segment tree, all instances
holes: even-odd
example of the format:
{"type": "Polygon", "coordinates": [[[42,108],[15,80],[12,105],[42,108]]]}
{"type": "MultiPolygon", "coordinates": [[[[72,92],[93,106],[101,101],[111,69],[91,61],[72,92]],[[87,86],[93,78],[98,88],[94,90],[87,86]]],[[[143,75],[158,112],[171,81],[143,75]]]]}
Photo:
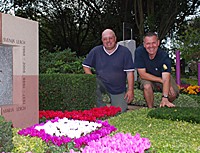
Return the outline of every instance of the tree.
{"type": "Polygon", "coordinates": [[[0,11],[1,13],[12,14],[13,11],[14,13],[13,1],[11,0],[0,0],[0,5],[1,3],[0,7],[0,11]]]}
{"type": "Polygon", "coordinates": [[[170,32],[173,31],[178,30],[181,25],[184,21],[185,17],[194,13],[196,9],[200,4],[200,1],[196,0],[184,0],[186,1],[178,0],[167,0],[169,1],[153,0],[144,1],[142,0],[134,0],[134,3],[133,8],[134,14],[133,19],[134,17],[137,26],[139,39],[140,44],[142,41],[142,37],[140,36],[143,36],[145,31],[157,31],[161,40],[170,35],[170,32]]]}
{"type": "Polygon", "coordinates": [[[192,60],[197,62],[200,61],[200,38],[199,40],[200,32],[200,18],[199,16],[195,18],[188,21],[187,21],[186,25],[184,25],[181,29],[182,32],[177,34],[176,40],[174,44],[174,48],[179,49],[181,52],[181,56],[188,61],[190,61],[192,60]]]}
{"type": "Polygon", "coordinates": [[[123,31],[122,26],[123,22],[130,23],[137,45],[142,43],[142,37],[146,31],[157,31],[161,40],[170,35],[174,31],[179,30],[180,25],[182,25],[186,16],[194,13],[196,8],[200,5],[200,0],[170,0],[166,1],[156,0],[150,0],[146,1],[140,0],[89,0],[38,0],[15,0],[16,15],[36,20],[40,23],[40,49],[45,48],[53,52],[56,45],[62,48],[62,49],[71,48],[72,51],[76,51],[78,56],[86,55],[92,47],[101,43],[101,32],[106,28],[110,28],[114,29],[118,37],[118,40],[122,40],[123,31]]]}

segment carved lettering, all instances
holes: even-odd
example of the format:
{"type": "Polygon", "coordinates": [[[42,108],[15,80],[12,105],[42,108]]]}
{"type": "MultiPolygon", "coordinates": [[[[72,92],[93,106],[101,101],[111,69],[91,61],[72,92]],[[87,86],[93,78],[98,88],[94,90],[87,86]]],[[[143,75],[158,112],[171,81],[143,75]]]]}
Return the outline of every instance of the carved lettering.
{"type": "Polygon", "coordinates": [[[25,53],[26,49],[25,51],[25,46],[23,46],[23,56],[27,55],[25,54],[26,52],[25,53]]]}
{"type": "Polygon", "coordinates": [[[26,64],[27,63],[23,62],[23,73],[26,73],[26,64]]]}
{"type": "Polygon", "coordinates": [[[25,41],[23,40],[16,40],[16,44],[25,44],[25,41]]]}
{"type": "Polygon", "coordinates": [[[26,56],[26,53],[25,46],[23,46],[23,59],[22,63],[23,67],[23,73],[26,73],[26,58],[25,60],[26,56]]]}
{"type": "Polygon", "coordinates": [[[23,40],[16,40],[13,38],[8,38],[4,37],[3,40],[3,42],[15,44],[24,45],[25,43],[25,41],[23,40]]]}
{"type": "Polygon", "coordinates": [[[14,108],[6,108],[2,110],[3,113],[7,113],[14,112],[14,108]]]}
{"type": "Polygon", "coordinates": [[[21,111],[26,110],[26,107],[24,106],[20,106],[16,108],[16,111],[21,111]]]}
{"type": "Polygon", "coordinates": [[[3,41],[3,42],[12,43],[12,44],[15,43],[15,39],[11,38],[5,38],[4,36],[3,41]]]}
{"type": "Polygon", "coordinates": [[[26,104],[26,79],[27,78],[23,77],[22,82],[22,88],[23,86],[22,94],[22,98],[23,104],[26,104]]]}

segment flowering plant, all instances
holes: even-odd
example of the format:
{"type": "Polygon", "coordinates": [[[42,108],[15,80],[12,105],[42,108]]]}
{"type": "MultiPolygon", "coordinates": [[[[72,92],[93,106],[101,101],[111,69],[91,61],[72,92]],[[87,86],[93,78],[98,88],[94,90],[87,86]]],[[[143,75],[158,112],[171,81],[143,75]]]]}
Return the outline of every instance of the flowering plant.
{"type": "Polygon", "coordinates": [[[53,143],[55,145],[60,146],[64,146],[71,153],[75,153],[75,150],[83,153],[94,152],[102,152],[108,153],[112,152],[114,153],[129,152],[133,152],[142,153],[146,150],[150,148],[150,143],[149,139],[145,138],[141,138],[139,134],[132,136],[129,134],[118,133],[113,136],[109,136],[112,132],[118,130],[113,126],[109,125],[108,120],[102,121],[96,119],[104,119],[117,114],[121,109],[113,106],[107,107],[95,108],[91,110],[81,111],[64,112],[58,111],[40,111],[40,119],[50,119],[45,122],[38,124],[32,126],[18,131],[18,134],[24,136],[38,137],[40,138],[49,144],[53,143]]]}
{"type": "Polygon", "coordinates": [[[61,119],[57,117],[56,119],[50,120],[45,123],[37,124],[33,126],[17,131],[19,135],[27,136],[36,137],[42,138],[45,142],[51,142],[56,145],[61,146],[62,144],[66,144],[72,141],[73,140],[75,144],[75,147],[78,148],[82,147],[82,145],[87,145],[89,141],[95,140],[110,134],[112,132],[117,130],[115,127],[108,124],[108,121],[104,121],[99,120],[95,123],[96,122],[84,122],[75,120],[71,120],[71,121],[65,118],[61,119]],[[70,128],[70,131],[66,131],[69,130],[70,128]]]}
{"type": "Polygon", "coordinates": [[[41,121],[44,117],[45,121],[47,119],[52,119],[56,117],[63,118],[65,117],[69,119],[83,120],[90,121],[96,121],[98,119],[105,119],[109,117],[115,116],[117,114],[121,112],[121,108],[120,107],[110,106],[111,107],[104,106],[106,107],[95,108],[88,110],[80,111],[82,110],[75,110],[70,112],[68,111],[63,111],[65,112],[59,111],[54,111],[50,110],[46,111],[39,111],[39,117],[41,121]]]}
{"type": "Polygon", "coordinates": [[[179,86],[180,93],[188,94],[193,95],[199,95],[200,93],[200,86],[187,84],[184,84],[179,86]]]}
{"type": "MultiPolygon", "coordinates": [[[[113,136],[106,136],[102,138],[95,141],[90,141],[86,147],[81,149],[81,153],[100,152],[107,153],[144,153],[145,150],[149,149],[151,144],[150,143],[149,139],[145,138],[141,138],[139,133],[138,133],[134,136],[133,136],[129,133],[125,134],[121,133],[118,133],[113,136]]],[[[72,150],[71,148],[70,153],[78,153],[72,150]]]]}

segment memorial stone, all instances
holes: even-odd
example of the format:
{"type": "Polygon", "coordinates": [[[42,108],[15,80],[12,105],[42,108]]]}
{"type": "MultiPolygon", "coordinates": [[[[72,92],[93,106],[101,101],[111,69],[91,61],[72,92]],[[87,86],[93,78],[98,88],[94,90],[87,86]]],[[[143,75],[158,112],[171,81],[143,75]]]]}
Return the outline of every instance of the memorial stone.
{"type": "Polygon", "coordinates": [[[6,14],[0,13],[0,115],[4,116],[5,119],[12,122],[14,127],[24,128],[30,126],[39,122],[39,97],[38,93],[39,83],[38,77],[39,73],[38,63],[39,59],[38,50],[38,22],[29,20],[22,18],[6,14]]]}
{"type": "MultiPolygon", "coordinates": [[[[120,41],[117,43],[128,48],[130,51],[132,55],[133,62],[134,62],[134,58],[135,54],[136,44],[135,40],[131,40],[133,39],[129,40],[120,41]]],[[[137,80],[137,72],[135,69],[134,74],[134,78],[136,82],[137,80]]]]}

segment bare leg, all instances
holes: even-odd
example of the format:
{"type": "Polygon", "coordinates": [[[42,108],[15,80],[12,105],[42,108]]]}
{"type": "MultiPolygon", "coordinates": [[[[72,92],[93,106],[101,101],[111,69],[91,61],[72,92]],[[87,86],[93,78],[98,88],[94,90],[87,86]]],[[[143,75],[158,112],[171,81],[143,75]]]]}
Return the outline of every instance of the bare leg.
{"type": "Polygon", "coordinates": [[[171,80],[170,86],[169,93],[168,97],[169,96],[168,100],[171,102],[172,102],[178,97],[179,93],[179,89],[174,79],[171,77],[170,82],[171,80]]]}
{"type": "Polygon", "coordinates": [[[169,92],[169,96],[168,100],[171,102],[172,102],[176,99],[177,95],[177,94],[174,90],[172,86],[171,85],[169,92]]]}
{"type": "Polygon", "coordinates": [[[151,85],[152,84],[145,84],[144,86],[144,90],[143,93],[144,91],[144,96],[148,107],[151,108],[153,108],[154,104],[154,96],[153,89],[151,85]]]}

